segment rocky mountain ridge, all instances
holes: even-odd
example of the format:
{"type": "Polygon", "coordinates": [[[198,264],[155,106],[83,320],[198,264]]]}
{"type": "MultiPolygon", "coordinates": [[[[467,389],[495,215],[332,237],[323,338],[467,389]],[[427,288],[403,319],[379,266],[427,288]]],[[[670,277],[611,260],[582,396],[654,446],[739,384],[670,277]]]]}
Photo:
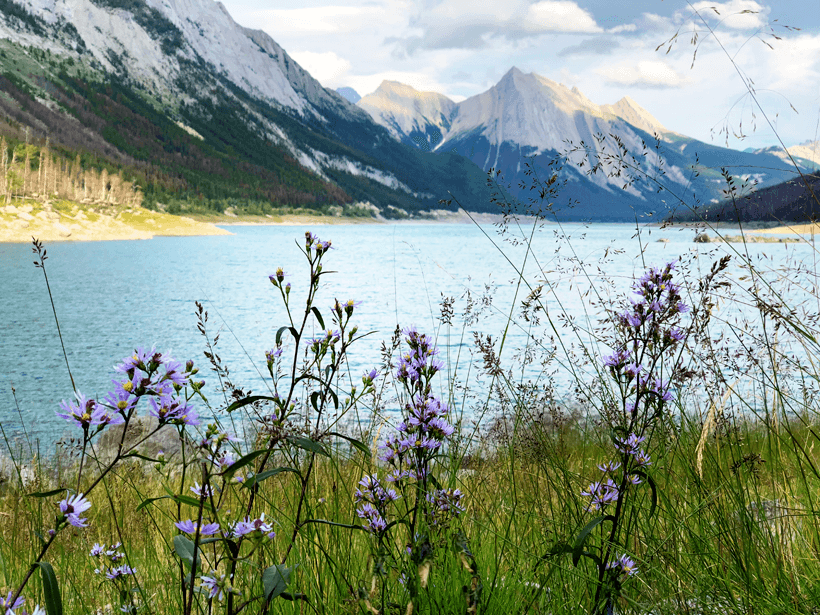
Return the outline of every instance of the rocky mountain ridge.
{"type": "MultiPolygon", "coordinates": [[[[487,198],[482,172],[463,162],[420,154],[395,142],[369,115],[311,77],[266,33],[237,25],[220,2],[201,0],[0,0],[0,39],[13,47],[13,56],[35,61],[23,71],[13,62],[0,61],[0,71],[8,76],[21,95],[6,107],[8,117],[20,122],[23,115],[43,117],[50,115],[38,104],[63,117],[83,115],[79,110],[64,112],[73,105],[85,106],[78,98],[116,95],[93,109],[98,118],[82,118],[83,130],[108,134],[103,139],[122,153],[146,130],[127,131],[111,113],[123,99],[127,109],[116,112],[138,123],[137,116],[152,115],[153,132],[159,140],[127,155],[151,165],[149,149],[167,149],[169,139],[187,153],[193,145],[180,135],[167,136],[170,122],[198,141],[193,148],[216,149],[222,158],[235,156],[274,172],[269,181],[305,186],[299,195],[288,189],[290,204],[310,201],[309,195],[321,191],[320,201],[370,201],[399,212],[437,207],[451,180],[463,187],[478,208],[487,198]]],[[[35,136],[56,138],[61,118],[35,122],[35,136]]],[[[208,165],[198,164],[196,183],[186,177],[186,192],[202,193],[208,165]]]]}
{"type": "Polygon", "coordinates": [[[513,66],[494,87],[457,103],[433,92],[418,92],[403,84],[387,82],[357,103],[402,142],[437,152],[458,152],[486,171],[500,171],[513,195],[531,201],[533,193],[546,195],[540,201],[563,202],[563,215],[601,219],[629,219],[638,216],[651,216],[676,207],[691,207],[721,199],[721,166],[749,178],[748,167],[760,167],[753,179],[766,186],[788,179],[788,166],[769,152],[743,153],[703,143],[669,130],[634,100],[626,96],[614,104],[598,105],[586,97],[577,87],[570,88],[535,73],[526,74],[513,66]],[[666,196],[658,196],[659,190],[668,192],[666,196]]]}

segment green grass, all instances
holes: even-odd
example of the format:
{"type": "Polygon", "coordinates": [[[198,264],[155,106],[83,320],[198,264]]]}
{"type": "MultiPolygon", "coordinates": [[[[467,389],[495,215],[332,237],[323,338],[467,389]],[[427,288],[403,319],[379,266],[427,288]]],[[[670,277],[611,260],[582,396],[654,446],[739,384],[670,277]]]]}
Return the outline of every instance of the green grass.
{"type": "MultiPolygon", "coordinates": [[[[658,516],[642,519],[628,544],[641,572],[627,584],[618,612],[655,613],[812,613],[820,600],[819,523],[815,508],[819,490],[816,428],[782,420],[776,425],[759,420],[727,422],[704,441],[701,478],[696,453],[703,429],[697,421],[685,421],[669,437],[652,473],[658,485],[658,516]],[[753,503],[778,500],[777,518],[769,524],[755,515],[753,503]]],[[[579,492],[595,475],[594,465],[608,458],[610,449],[601,431],[580,420],[555,429],[523,422],[509,439],[489,441],[465,464],[454,449],[443,474],[467,494],[462,526],[477,560],[483,585],[482,613],[572,613],[591,602],[594,572],[591,565],[573,566],[569,556],[544,557],[559,542],[573,538],[591,517],[579,492]]],[[[178,570],[170,543],[177,506],[167,499],[136,512],[144,499],[165,495],[160,485],[169,479],[149,464],[131,463],[115,471],[96,494],[87,529],[62,532],[48,556],[59,578],[66,613],[95,612],[113,600],[88,553],[95,542],[110,544],[121,539],[145,593],[149,613],[181,613],[178,570]]],[[[369,538],[364,533],[326,525],[310,524],[301,529],[287,563],[299,563],[292,584],[321,613],[361,612],[355,590],[371,587],[369,538]]],[[[31,491],[44,491],[72,483],[70,469],[41,468],[38,483],[22,490],[12,482],[3,486],[0,504],[3,520],[0,531],[0,585],[10,590],[25,573],[39,546],[34,533],[50,527],[56,510],[51,499],[25,497],[31,491]]],[[[361,475],[377,471],[362,453],[320,463],[311,477],[306,517],[354,524],[353,490],[361,475]]],[[[275,520],[277,536],[263,560],[249,560],[239,567],[237,587],[258,582],[260,569],[280,559],[293,527],[300,482],[288,474],[263,482],[256,510],[275,520]]],[[[419,608],[425,612],[463,612],[461,589],[470,577],[453,554],[434,566],[428,592],[419,608]]],[[[273,612],[304,612],[304,605],[279,600],[273,612]]],[[[38,578],[28,587],[26,595],[42,603],[38,578]]],[[[222,508],[236,509],[230,500],[222,508]]]]}

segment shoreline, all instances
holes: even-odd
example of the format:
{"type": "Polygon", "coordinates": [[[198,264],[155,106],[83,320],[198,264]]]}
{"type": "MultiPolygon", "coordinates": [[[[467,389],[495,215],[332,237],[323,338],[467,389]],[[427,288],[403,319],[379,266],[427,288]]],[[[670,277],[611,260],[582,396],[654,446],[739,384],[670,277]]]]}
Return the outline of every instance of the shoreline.
{"type": "MultiPolygon", "coordinates": [[[[11,205],[0,206],[0,243],[30,243],[33,236],[43,241],[103,241],[146,240],[154,237],[232,235],[230,228],[234,226],[273,226],[304,227],[346,225],[434,224],[476,224],[480,226],[499,225],[506,219],[502,214],[439,210],[434,210],[420,218],[387,219],[379,215],[373,217],[349,217],[305,214],[240,216],[230,213],[181,216],[135,207],[83,204],[67,201],[41,203],[33,199],[15,199],[11,205]]],[[[745,225],[744,232],[762,242],[766,235],[790,236],[790,241],[812,241],[813,235],[820,232],[820,224],[799,224],[762,228],[757,224],[745,225]]],[[[554,221],[538,220],[531,216],[520,216],[517,221],[524,227],[538,223],[548,226],[556,226],[554,221]]],[[[575,221],[561,223],[569,225],[594,223],[575,221]]],[[[721,225],[719,230],[724,231],[731,227],[721,225]]],[[[674,226],[688,227],[694,225],[682,224],[674,226]]],[[[730,225],[734,229],[740,230],[737,225],[730,225]]]]}

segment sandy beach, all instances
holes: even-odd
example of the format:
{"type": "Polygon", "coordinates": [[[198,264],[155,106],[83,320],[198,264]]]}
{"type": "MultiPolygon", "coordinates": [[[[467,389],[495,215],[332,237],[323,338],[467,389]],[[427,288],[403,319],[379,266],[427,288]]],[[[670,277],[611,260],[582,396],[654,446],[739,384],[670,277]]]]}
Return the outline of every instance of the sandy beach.
{"type": "MultiPolygon", "coordinates": [[[[33,236],[43,241],[85,241],[144,240],[159,236],[196,236],[233,234],[226,227],[242,225],[260,225],[310,227],[345,224],[401,224],[405,223],[426,224],[477,224],[484,226],[501,223],[504,218],[500,214],[456,212],[441,210],[429,212],[424,217],[396,220],[380,217],[352,217],[296,214],[290,215],[238,216],[230,213],[213,215],[179,216],[137,207],[128,208],[115,206],[87,206],[69,202],[41,203],[32,199],[19,199],[10,205],[0,206],[0,243],[29,243],[33,236]]],[[[531,225],[535,220],[527,217],[520,220],[521,225],[531,225]]]]}
{"type": "Polygon", "coordinates": [[[810,241],[816,233],[820,235],[820,224],[814,223],[807,224],[797,224],[780,226],[772,228],[755,230],[750,232],[758,234],[796,235],[810,241]]]}
{"type": "Polygon", "coordinates": [[[187,217],[171,215],[139,208],[103,207],[95,210],[82,208],[72,203],[43,204],[30,200],[0,207],[0,242],[11,243],[29,243],[33,236],[43,241],[95,241],[118,240],[143,240],[158,236],[181,236],[230,235],[229,231],[218,227],[212,223],[199,221],[187,217]]]}

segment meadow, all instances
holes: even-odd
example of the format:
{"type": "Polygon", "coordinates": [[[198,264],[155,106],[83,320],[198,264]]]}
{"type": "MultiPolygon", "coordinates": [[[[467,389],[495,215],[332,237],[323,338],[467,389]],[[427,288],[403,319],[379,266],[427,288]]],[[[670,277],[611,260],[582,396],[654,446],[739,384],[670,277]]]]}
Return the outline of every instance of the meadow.
{"type": "MultiPolygon", "coordinates": [[[[435,331],[397,330],[371,372],[349,373],[347,356],[367,330],[356,318],[357,300],[331,303],[321,292],[333,258],[332,243],[308,233],[301,248],[311,273],[301,281],[278,269],[268,278],[288,315],[265,359],[273,395],[247,395],[222,363],[204,306],[196,308],[205,357],[167,357],[160,348],[137,348],[112,371],[112,391],[65,400],[53,420],[65,422],[76,434],[54,458],[38,458],[31,442],[10,447],[15,471],[0,487],[2,604],[14,613],[199,612],[446,613],[816,613],[819,602],[817,498],[820,476],[817,410],[816,272],[802,263],[786,263],[787,272],[749,261],[742,286],[724,276],[730,259],[744,259],[743,243],[703,271],[688,261],[649,264],[628,295],[590,297],[586,318],[545,309],[550,281],[524,279],[514,306],[533,327],[524,353],[505,355],[503,330],[496,338],[475,336],[469,358],[437,352],[437,339],[470,335],[472,313],[443,298],[435,331]],[[719,322],[731,302],[743,304],[743,322],[719,322]],[[549,334],[563,327],[579,333],[572,348],[549,334]],[[578,376],[570,390],[555,383],[560,368],[578,376]],[[486,421],[473,422],[454,409],[469,405],[486,421]],[[794,303],[784,285],[801,287],[807,300],[794,303]],[[386,408],[401,408],[403,421],[388,421],[386,408]],[[148,438],[161,429],[163,451],[148,438]]],[[[47,250],[38,241],[33,248],[37,265],[47,277],[47,250]]]]}
{"type": "MultiPolygon", "coordinates": [[[[332,243],[308,232],[299,247],[310,271],[303,280],[275,268],[268,279],[286,315],[265,358],[271,394],[249,394],[224,364],[205,306],[196,303],[203,356],[171,357],[155,339],[119,358],[110,389],[87,397],[70,390],[53,417],[75,431],[54,457],[39,456],[35,442],[6,443],[12,462],[0,489],[0,605],[8,615],[253,613],[476,614],[814,614],[820,612],[820,477],[817,325],[820,314],[816,263],[752,259],[742,236],[706,266],[689,258],[648,264],[626,294],[591,284],[583,312],[562,310],[562,294],[545,270],[532,280],[521,271],[506,327],[493,336],[474,334],[476,303],[459,310],[455,298],[442,297],[435,325],[428,330],[398,327],[372,370],[352,374],[348,357],[369,331],[357,318],[357,298],[337,300],[321,294],[332,268],[332,243]],[[514,354],[506,344],[509,328],[519,318],[529,326],[526,345],[514,354]],[[438,352],[439,342],[452,336],[470,342],[470,353],[438,352]],[[726,275],[731,263],[745,272],[739,279],[726,275]],[[391,409],[400,409],[401,421],[389,420],[391,409]]],[[[517,229],[525,246],[529,232],[509,208],[500,230],[517,229]]],[[[47,247],[34,240],[35,265],[48,281],[47,247]]],[[[576,279],[592,281],[595,265],[573,262],[576,279]]],[[[727,172],[727,199],[737,201],[737,186],[727,172]]],[[[542,184],[541,201],[549,200],[553,177],[542,184]]],[[[619,174],[629,160],[611,161],[619,174]]]]}

